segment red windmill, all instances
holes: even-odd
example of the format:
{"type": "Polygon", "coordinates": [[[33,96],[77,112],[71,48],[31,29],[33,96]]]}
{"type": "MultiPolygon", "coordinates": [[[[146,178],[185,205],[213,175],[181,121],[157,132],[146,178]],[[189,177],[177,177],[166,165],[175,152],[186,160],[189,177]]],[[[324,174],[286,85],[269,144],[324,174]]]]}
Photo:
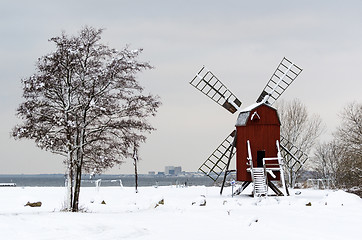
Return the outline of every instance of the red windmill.
{"type": "Polygon", "coordinates": [[[285,139],[280,134],[280,122],[277,110],[271,106],[297,77],[301,73],[302,69],[287,59],[283,58],[257,100],[256,103],[244,109],[240,109],[241,101],[212,73],[204,67],[199,71],[190,83],[192,85],[214,101],[232,113],[239,112],[236,124],[236,128],[217,148],[201,166],[199,170],[215,181],[224,173],[224,176],[220,193],[222,193],[228,174],[236,171],[236,181],[242,184],[236,193],[241,193],[252,181],[254,188],[254,196],[268,195],[268,188],[270,188],[278,195],[284,195],[288,194],[284,179],[283,168],[284,161],[282,156],[288,155],[288,159],[292,159],[299,169],[309,157],[303,152],[285,139]],[[236,170],[229,170],[230,163],[236,151],[236,170]],[[284,191],[279,190],[272,181],[281,181],[284,191]]]}

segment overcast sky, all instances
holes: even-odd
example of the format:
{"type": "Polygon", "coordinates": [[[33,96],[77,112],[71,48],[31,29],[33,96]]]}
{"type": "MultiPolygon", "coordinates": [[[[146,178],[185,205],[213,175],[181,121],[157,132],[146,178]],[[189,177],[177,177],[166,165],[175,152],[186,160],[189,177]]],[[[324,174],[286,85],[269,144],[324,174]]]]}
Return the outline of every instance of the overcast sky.
{"type": "MultiPolygon", "coordinates": [[[[304,70],[280,99],[289,100],[297,97],[306,105],[310,114],[319,114],[328,128],[323,138],[327,139],[339,124],[338,114],[345,105],[353,101],[362,102],[362,1],[240,1],[212,1],[147,1],[101,1],[81,0],[44,1],[0,0],[0,81],[1,85],[0,120],[0,174],[64,173],[65,169],[59,156],[39,150],[32,141],[16,141],[9,137],[11,129],[18,121],[14,112],[22,100],[21,80],[35,72],[36,59],[56,49],[47,39],[60,35],[63,30],[72,35],[77,33],[81,27],[87,25],[106,29],[102,37],[102,42],[120,50],[128,44],[132,48],[144,48],[140,60],[148,61],[156,68],[137,75],[148,92],[159,95],[163,103],[156,117],[150,121],[158,130],[149,136],[146,144],[142,145],[140,152],[142,159],[139,166],[140,172],[161,171],[168,165],[182,166],[185,171],[195,171],[208,156],[233,129],[237,116],[229,113],[196,90],[188,83],[204,64],[243,102],[242,107],[246,107],[255,101],[283,57],[287,57],[304,70]]],[[[114,169],[108,173],[132,173],[132,165],[128,163],[114,169]]]]}

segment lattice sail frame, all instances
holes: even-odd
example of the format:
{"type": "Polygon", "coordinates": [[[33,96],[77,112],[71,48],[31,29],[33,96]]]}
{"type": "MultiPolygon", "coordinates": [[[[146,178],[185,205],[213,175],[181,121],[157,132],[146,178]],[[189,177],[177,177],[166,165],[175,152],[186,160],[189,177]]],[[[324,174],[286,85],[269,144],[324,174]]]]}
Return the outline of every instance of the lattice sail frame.
{"type": "Polygon", "coordinates": [[[299,148],[285,138],[281,135],[280,138],[280,144],[282,151],[284,162],[288,169],[291,169],[296,173],[302,168],[305,163],[309,158],[307,154],[306,154],[299,148]],[[288,155],[290,158],[285,157],[288,155]]]}
{"type": "Polygon", "coordinates": [[[229,112],[234,113],[238,110],[241,105],[241,101],[217,78],[213,73],[203,66],[201,69],[195,76],[190,83],[190,84],[210,98],[215,102],[229,111],[229,112]]]}
{"type": "Polygon", "coordinates": [[[218,181],[217,180],[223,172],[227,166],[228,160],[231,155],[231,159],[235,154],[236,150],[233,146],[234,139],[236,135],[236,130],[235,130],[229,134],[226,139],[222,141],[222,142],[200,167],[198,170],[202,172],[209,177],[214,181],[218,181]]]}
{"type": "Polygon", "coordinates": [[[263,101],[272,105],[290,85],[302,71],[302,69],[286,58],[284,57],[273,74],[260,95],[257,100],[258,103],[263,101]]]}

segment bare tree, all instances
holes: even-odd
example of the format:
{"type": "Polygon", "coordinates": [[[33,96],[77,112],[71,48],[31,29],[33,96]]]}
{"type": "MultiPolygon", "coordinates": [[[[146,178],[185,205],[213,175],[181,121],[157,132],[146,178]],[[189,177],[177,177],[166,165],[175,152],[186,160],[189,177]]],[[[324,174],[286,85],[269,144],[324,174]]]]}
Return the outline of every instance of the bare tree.
{"type": "Polygon", "coordinates": [[[335,186],[339,188],[345,188],[351,191],[355,192],[361,196],[362,191],[361,190],[362,182],[361,178],[362,174],[362,104],[354,102],[355,103],[348,104],[339,115],[340,119],[342,120],[340,125],[333,135],[335,137],[329,142],[318,145],[315,155],[315,159],[313,169],[318,172],[321,177],[331,179],[335,186]]]}
{"type": "MultiPolygon", "coordinates": [[[[278,111],[281,123],[281,135],[285,138],[290,142],[291,142],[304,152],[304,153],[309,154],[317,139],[322,133],[324,129],[321,118],[317,115],[310,116],[305,105],[298,99],[293,100],[288,102],[283,100],[276,103],[276,107],[278,111]]],[[[285,164],[285,171],[288,176],[288,181],[290,186],[293,187],[295,183],[298,176],[299,170],[292,166],[296,166],[294,163],[294,159],[291,158],[284,161],[290,164],[285,164]]],[[[290,157],[287,154],[286,158],[290,157]]]]}
{"type": "Polygon", "coordinates": [[[343,160],[343,150],[340,146],[338,142],[333,140],[325,143],[318,144],[315,150],[313,161],[311,168],[317,172],[319,178],[327,179],[331,180],[332,184],[337,187],[337,178],[340,164],[343,160]]]}
{"type": "Polygon", "coordinates": [[[361,193],[362,183],[362,115],[362,104],[355,102],[347,105],[344,109],[340,115],[341,123],[334,136],[339,145],[342,150],[342,160],[339,165],[338,169],[337,180],[339,186],[350,189],[357,188],[361,193]]]}
{"type": "Polygon", "coordinates": [[[155,130],[147,121],[148,117],[154,116],[160,103],[157,97],[143,94],[143,89],[136,79],[136,74],[142,70],[151,68],[148,62],[140,62],[136,60],[142,49],[134,50],[125,49],[118,51],[100,43],[102,29],[95,29],[91,27],[84,27],[77,36],[68,37],[64,32],[61,36],[50,39],[56,46],[56,50],[52,53],[40,58],[37,63],[37,73],[26,79],[22,80],[24,101],[17,110],[18,115],[24,122],[13,129],[13,135],[16,139],[21,138],[33,139],[40,148],[65,156],[65,163],[67,167],[68,197],[67,206],[69,210],[78,211],[78,205],[82,172],[100,172],[122,162],[124,158],[132,157],[133,146],[138,147],[140,143],[146,140],[145,134],[155,130]]]}

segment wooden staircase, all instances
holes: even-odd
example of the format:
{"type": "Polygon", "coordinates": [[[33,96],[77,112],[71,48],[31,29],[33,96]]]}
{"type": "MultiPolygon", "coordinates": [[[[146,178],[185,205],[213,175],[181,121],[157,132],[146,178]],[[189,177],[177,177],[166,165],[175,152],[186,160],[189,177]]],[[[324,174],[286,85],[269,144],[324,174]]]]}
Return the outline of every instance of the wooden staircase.
{"type": "MultiPolygon", "coordinates": [[[[253,164],[249,140],[247,141],[248,153],[248,164],[249,166],[248,171],[251,173],[254,190],[254,197],[268,196],[268,186],[279,196],[285,196],[290,195],[285,184],[284,175],[282,164],[282,158],[280,152],[279,142],[277,140],[276,143],[278,153],[276,158],[263,158],[263,167],[253,167],[253,164]],[[276,178],[273,172],[274,171],[280,172],[280,176],[283,188],[283,192],[278,189],[271,181],[268,181],[268,173],[272,178],[276,178]],[[277,163],[274,162],[277,161],[277,163]]],[[[248,184],[244,184],[237,192],[239,194],[246,188],[248,184]]]]}
{"type": "Polygon", "coordinates": [[[267,180],[264,168],[252,168],[251,171],[253,181],[254,189],[254,197],[267,196],[268,190],[267,180]]]}

